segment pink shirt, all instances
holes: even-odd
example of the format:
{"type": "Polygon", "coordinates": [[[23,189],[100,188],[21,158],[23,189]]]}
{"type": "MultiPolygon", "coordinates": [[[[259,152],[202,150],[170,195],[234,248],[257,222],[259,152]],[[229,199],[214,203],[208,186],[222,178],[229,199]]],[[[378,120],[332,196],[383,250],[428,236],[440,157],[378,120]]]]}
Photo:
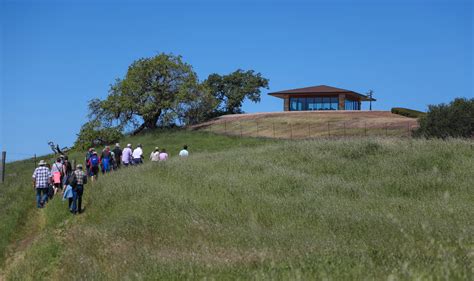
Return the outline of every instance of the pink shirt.
{"type": "Polygon", "coordinates": [[[166,153],[160,153],[159,155],[159,159],[160,161],[164,161],[168,159],[168,154],[166,153]]]}

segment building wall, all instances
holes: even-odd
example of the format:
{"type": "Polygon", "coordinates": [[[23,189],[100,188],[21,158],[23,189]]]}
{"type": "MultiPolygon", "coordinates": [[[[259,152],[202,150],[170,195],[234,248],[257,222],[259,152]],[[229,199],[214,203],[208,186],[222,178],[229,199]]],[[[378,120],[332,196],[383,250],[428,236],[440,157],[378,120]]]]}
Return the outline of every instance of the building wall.
{"type": "Polygon", "coordinates": [[[345,94],[339,94],[338,97],[338,110],[345,110],[345,94]]]}
{"type": "Polygon", "coordinates": [[[284,97],[284,106],[283,110],[285,111],[289,111],[290,109],[289,96],[285,96],[287,97],[284,97]]]}

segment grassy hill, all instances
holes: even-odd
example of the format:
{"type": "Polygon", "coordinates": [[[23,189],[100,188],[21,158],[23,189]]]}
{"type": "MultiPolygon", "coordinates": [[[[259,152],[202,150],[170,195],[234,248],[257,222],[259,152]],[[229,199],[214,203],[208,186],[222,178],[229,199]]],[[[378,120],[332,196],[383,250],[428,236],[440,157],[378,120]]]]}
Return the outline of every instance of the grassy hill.
{"type": "Polygon", "coordinates": [[[225,115],[205,123],[194,126],[194,129],[207,131],[222,134],[241,136],[264,137],[286,139],[308,139],[322,137],[348,137],[365,136],[402,137],[410,136],[412,130],[418,128],[418,123],[416,119],[399,115],[386,111],[296,111],[294,112],[281,112],[225,115]]]}
{"type": "MultiPolygon", "coordinates": [[[[86,186],[84,215],[73,216],[68,213],[66,205],[57,198],[42,210],[34,210],[33,193],[28,183],[31,171],[24,172],[26,185],[19,184],[14,191],[3,189],[0,198],[12,198],[20,201],[6,209],[8,218],[15,215],[19,205],[30,209],[15,228],[15,234],[9,238],[18,240],[7,247],[7,258],[3,266],[3,276],[7,279],[27,280],[38,279],[68,280],[89,279],[192,279],[203,278],[228,279],[389,279],[436,279],[467,280],[473,278],[474,212],[472,187],[474,182],[474,151],[469,141],[436,141],[380,139],[283,141],[225,136],[196,132],[177,131],[168,133],[157,132],[123,141],[144,144],[146,155],[155,145],[168,148],[174,157],[183,143],[190,145],[191,157],[187,159],[173,158],[165,163],[148,163],[103,177],[97,182],[86,186]]],[[[31,169],[24,165],[17,169],[31,169]]],[[[1,228],[1,236],[8,232],[1,228]]]]}

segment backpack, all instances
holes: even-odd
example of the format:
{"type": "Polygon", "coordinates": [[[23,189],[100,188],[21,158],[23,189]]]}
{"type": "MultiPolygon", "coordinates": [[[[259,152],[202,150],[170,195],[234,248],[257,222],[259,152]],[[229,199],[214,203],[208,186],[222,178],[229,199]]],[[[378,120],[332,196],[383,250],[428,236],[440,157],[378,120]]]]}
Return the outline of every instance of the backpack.
{"type": "Polygon", "coordinates": [[[94,155],[90,158],[91,164],[93,167],[97,167],[99,164],[99,157],[96,155],[94,155]]]}
{"type": "Polygon", "coordinates": [[[75,188],[77,184],[77,178],[75,173],[74,171],[68,179],[68,185],[73,186],[71,187],[75,188]]]}

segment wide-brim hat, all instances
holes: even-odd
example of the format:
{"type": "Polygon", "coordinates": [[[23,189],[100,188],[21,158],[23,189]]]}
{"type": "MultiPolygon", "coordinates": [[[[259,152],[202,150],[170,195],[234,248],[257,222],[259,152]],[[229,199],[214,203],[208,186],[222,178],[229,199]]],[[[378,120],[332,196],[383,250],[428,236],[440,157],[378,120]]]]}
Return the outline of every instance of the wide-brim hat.
{"type": "Polygon", "coordinates": [[[83,167],[83,165],[82,164],[78,164],[77,163],[76,168],[82,169],[83,167]]]}
{"type": "Polygon", "coordinates": [[[46,165],[46,161],[44,160],[40,160],[39,164],[37,165],[42,166],[46,165]]]}

